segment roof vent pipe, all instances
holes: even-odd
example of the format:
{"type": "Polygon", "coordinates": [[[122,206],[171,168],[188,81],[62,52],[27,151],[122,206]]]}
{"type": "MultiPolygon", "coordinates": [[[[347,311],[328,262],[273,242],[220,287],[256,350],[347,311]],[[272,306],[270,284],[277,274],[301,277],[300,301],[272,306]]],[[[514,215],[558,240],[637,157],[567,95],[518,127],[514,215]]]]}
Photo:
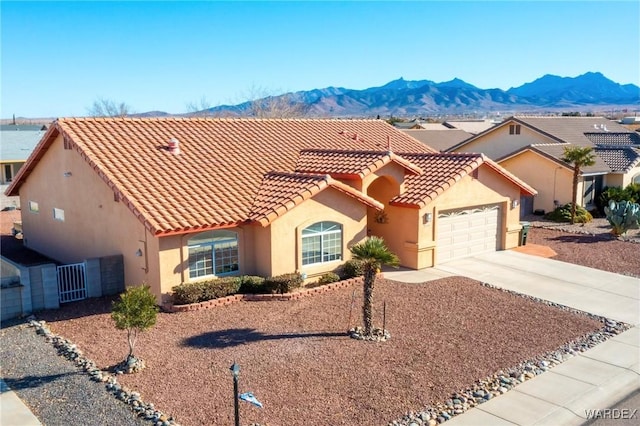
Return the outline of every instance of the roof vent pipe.
{"type": "Polygon", "coordinates": [[[171,138],[168,143],[168,148],[169,152],[175,155],[176,155],[180,154],[179,143],[179,141],[175,138],[171,138]]]}

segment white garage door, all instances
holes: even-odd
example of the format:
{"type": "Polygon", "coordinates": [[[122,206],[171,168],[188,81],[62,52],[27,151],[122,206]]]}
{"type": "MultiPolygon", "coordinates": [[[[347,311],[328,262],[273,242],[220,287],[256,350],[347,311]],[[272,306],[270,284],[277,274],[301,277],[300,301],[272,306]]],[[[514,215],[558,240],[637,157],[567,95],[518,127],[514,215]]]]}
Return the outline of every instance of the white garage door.
{"type": "Polygon", "coordinates": [[[493,251],[498,248],[499,224],[499,206],[488,206],[471,209],[448,211],[441,212],[438,217],[437,230],[437,263],[442,263],[451,260],[493,251]]]}

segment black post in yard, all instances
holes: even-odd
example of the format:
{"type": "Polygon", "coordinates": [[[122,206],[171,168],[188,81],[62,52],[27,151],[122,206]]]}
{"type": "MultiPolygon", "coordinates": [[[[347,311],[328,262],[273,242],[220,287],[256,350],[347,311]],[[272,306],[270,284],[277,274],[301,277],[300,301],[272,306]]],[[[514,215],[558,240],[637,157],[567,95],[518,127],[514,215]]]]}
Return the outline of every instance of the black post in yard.
{"type": "Polygon", "coordinates": [[[238,381],[240,367],[234,362],[230,369],[232,372],[233,377],[234,397],[234,410],[235,426],[240,426],[239,407],[238,381]]]}
{"type": "Polygon", "coordinates": [[[383,331],[383,336],[386,329],[386,301],[385,299],[383,306],[383,325],[382,329],[383,331]]]}

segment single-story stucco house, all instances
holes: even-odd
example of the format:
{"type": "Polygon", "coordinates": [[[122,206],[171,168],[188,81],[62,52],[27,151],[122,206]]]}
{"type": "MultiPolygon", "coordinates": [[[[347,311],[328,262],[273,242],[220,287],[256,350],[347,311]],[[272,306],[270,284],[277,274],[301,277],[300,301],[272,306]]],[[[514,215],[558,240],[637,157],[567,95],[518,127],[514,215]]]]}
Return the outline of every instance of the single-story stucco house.
{"type": "Polygon", "coordinates": [[[184,118],[60,118],[53,123],[6,192],[21,196],[24,245],[65,264],[103,256],[122,255],[127,286],[147,282],[161,302],[177,284],[211,277],[243,274],[269,276],[298,271],[312,280],[337,268],[350,257],[349,247],[371,235],[382,236],[406,268],[421,269],[458,257],[515,247],[519,241],[519,200],[522,195],[535,195],[535,190],[482,154],[440,154],[381,120],[323,120],[301,119],[275,120],[184,118]]]}
{"type": "Polygon", "coordinates": [[[522,202],[522,214],[531,213],[535,210],[551,211],[558,206],[570,203],[572,199],[573,165],[562,161],[565,148],[576,147],[591,147],[595,155],[595,165],[582,168],[578,189],[578,204],[593,210],[596,201],[604,187],[624,187],[633,182],[640,183],[640,134],[629,130],[620,124],[601,117],[518,117],[514,116],[497,125],[446,150],[448,152],[482,152],[512,173],[536,188],[540,193],[535,197],[524,196],[522,202]]]}

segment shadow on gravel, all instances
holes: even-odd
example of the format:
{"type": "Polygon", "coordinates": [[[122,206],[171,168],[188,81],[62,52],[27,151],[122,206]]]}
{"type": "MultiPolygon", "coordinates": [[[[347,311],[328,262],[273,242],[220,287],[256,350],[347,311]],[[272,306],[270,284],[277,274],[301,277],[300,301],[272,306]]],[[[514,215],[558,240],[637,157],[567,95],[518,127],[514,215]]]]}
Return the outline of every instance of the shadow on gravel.
{"type": "Polygon", "coordinates": [[[88,316],[109,313],[112,311],[112,303],[116,300],[118,296],[107,296],[109,297],[92,298],[79,301],[62,304],[59,309],[42,311],[35,313],[37,319],[49,322],[64,321],[66,320],[80,318],[88,316]]]}
{"type": "Polygon", "coordinates": [[[11,390],[18,390],[32,388],[36,388],[46,383],[50,383],[69,376],[83,374],[80,372],[68,372],[70,373],[52,374],[53,375],[37,376],[31,375],[18,378],[3,377],[3,380],[6,384],[11,390]]]}
{"type": "Polygon", "coordinates": [[[346,337],[349,335],[345,332],[339,333],[333,332],[311,333],[298,333],[269,335],[249,328],[242,328],[238,329],[229,329],[204,333],[184,339],[181,345],[184,346],[200,348],[221,349],[256,342],[270,340],[323,337],[346,337]]]}
{"type": "Polygon", "coordinates": [[[583,234],[572,234],[570,235],[564,235],[556,237],[549,238],[549,240],[562,242],[573,243],[581,243],[585,244],[590,243],[595,243],[608,241],[615,240],[615,237],[611,236],[606,236],[583,234]]]}

